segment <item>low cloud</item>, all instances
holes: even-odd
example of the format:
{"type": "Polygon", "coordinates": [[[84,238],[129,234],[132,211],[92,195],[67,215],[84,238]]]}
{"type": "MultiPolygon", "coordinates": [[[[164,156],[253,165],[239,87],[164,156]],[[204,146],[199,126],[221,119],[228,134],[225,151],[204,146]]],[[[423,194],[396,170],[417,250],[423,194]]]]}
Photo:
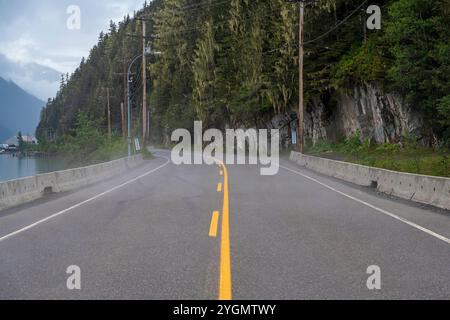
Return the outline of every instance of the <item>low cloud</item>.
{"type": "Polygon", "coordinates": [[[0,33],[0,76],[12,80],[31,93],[42,99],[55,96],[59,83],[60,74],[73,72],[78,66],[83,56],[88,57],[90,49],[96,44],[100,31],[108,31],[110,19],[117,22],[123,19],[124,15],[131,14],[142,7],[143,2],[132,0],[79,0],[75,3],[71,0],[43,0],[31,2],[26,0],[0,0],[0,29],[4,32],[0,33]],[[81,30],[68,30],[66,26],[67,15],[66,10],[68,5],[77,4],[81,10],[81,30]],[[58,74],[57,80],[52,79],[58,74]]]}
{"type": "Polygon", "coordinates": [[[0,76],[7,80],[11,80],[28,92],[42,100],[46,101],[48,98],[53,97],[58,89],[61,73],[57,70],[51,68],[34,62],[23,62],[13,61],[0,53],[0,76]]]}

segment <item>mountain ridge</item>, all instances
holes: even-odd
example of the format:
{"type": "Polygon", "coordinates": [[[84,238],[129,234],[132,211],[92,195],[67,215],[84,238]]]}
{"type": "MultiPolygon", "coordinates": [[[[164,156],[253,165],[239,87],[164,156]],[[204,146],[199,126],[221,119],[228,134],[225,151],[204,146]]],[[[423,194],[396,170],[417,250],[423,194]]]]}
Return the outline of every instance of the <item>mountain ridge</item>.
{"type": "Polygon", "coordinates": [[[0,142],[5,140],[16,134],[20,131],[24,134],[29,134],[34,135],[37,126],[39,122],[40,114],[41,110],[45,103],[23,89],[12,81],[0,77],[0,142]]]}

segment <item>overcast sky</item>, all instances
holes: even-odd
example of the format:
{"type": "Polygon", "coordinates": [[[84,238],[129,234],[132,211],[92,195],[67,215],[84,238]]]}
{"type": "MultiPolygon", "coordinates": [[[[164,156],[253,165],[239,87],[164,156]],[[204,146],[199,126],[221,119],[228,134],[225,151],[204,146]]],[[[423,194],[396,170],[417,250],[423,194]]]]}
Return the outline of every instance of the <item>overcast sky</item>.
{"type": "Polygon", "coordinates": [[[116,22],[121,21],[126,14],[132,15],[134,11],[140,9],[143,5],[144,0],[24,0],[0,0],[0,76],[12,80],[29,92],[44,100],[55,95],[59,82],[59,78],[53,79],[61,73],[73,72],[83,57],[87,57],[92,46],[96,44],[100,30],[108,31],[110,19],[116,22]],[[68,30],[67,21],[70,16],[67,12],[67,8],[72,5],[77,5],[81,11],[81,25],[79,30],[68,30]]]}

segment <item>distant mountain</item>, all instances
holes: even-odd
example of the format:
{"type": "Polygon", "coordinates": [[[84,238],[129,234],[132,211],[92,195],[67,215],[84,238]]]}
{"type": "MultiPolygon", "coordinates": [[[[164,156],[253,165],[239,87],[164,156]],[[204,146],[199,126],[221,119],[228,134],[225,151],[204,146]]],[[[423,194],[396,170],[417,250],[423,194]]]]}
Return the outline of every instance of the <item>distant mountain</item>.
{"type": "Polygon", "coordinates": [[[61,72],[45,66],[36,63],[32,63],[20,64],[12,61],[5,57],[4,55],[0,54],[0,77],[8,79],[13,75],[19,78],[27,78],[33,81],[40,81],[55,82],[59,83],[61,76],[61,72]]]}
{"type": "Polygon", "coordinates": [[[9,59],[0,53],[0,76],[4,79],[11,80],[13,81],[28,92],[45,101],[49,98],[55,96],[60,84],[61,72],[43,65],[35,63],[18,63],[9,59]]]}
{"type": "Polygon", "coordinates": [[[0,77],[0,142],[5,140],[16,134],[20,131],[25,135],[34,135],[39,121],[41,109],[44,107],[45,103],[27,92],[15,84],[14,82],[8,81],[0,77]]]}

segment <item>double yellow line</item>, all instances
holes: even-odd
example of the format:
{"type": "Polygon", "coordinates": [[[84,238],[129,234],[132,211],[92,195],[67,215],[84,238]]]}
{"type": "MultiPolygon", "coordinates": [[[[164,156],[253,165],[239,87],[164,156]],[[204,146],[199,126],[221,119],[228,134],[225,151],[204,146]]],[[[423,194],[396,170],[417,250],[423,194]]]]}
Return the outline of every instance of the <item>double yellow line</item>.
{"type": "MultiPolygon", "coordinates": [[[[221,175],[223,175],[223,183],[219,183],[217,187],[217,192],[223,192],[223,205],[222,214],[221,237],[221,242],[219,286],[219,300],[231,300],[232,298],[231,262],[230,247],[229,218],[229,195],[228,172],[226,167],[223,162],[217,161],[218,164],[221,169],[221,175]]],[[[218,222],[220,213],[214,210],[209,233],[210,237],[217,237],[218,222]]]]}

